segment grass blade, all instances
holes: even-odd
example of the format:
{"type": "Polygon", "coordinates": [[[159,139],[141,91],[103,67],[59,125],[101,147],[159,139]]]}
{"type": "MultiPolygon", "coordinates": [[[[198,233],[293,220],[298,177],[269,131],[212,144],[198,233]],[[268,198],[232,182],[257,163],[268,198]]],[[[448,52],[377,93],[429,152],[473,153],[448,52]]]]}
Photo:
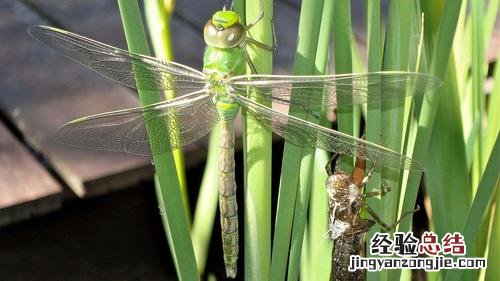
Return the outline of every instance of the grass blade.
{"type": "MultiPolygon", "coordinates": [[[[414,17],[419,14],[415,12],[417,8],[415,2],[411,2],[395,0],[390,2],[387,27],[385,41],[383,63],[382,70],[408,70],[410,62],[417,58],[410,58],[411,36],[413,31],[412,26],[414,17]]],[[[405,100],[397,101],[382,101],[381,106],[381,125],[382,145],[396,151],[402,151],[403,140],[406,129],[403,127],[404,123],[404,116],[405,100]]],[[[383,168],[381,170],[382,177],[391,187],[391,191],[383,198],[384,206],[381,211],[381,216],[384,221],[391,222],[397,220],[401,188],[400,183],[400,171],[383,168]]],[[[401,270],[388,270],[380,272],[379,278],[382,280],[399,280],[401,272],[401,270]]]]}
{"type": "Polygon", "coordinates": [[[199,272],[201,276],[204,272],[207,260],[211,237],[213,229],[214,221],[217,211],[219,196],[219,179],[218,175],[219,171],[219,139],[221,131],[221,125],[217,124],[213,129],[210,136],[208,154],[204,172],[198,195],[191,232],[192,240],[199,272]]]}
{"type": "MultiPolygon", "coordinates": [[[[352,73],[352,52],[351,39],[353,38],[351,22],[351,5],[349,0],[338,0],[340,1],[335,1],[333,31],[333,42],[335,62],[335,74],[352,73]]],[[[338,130],[350,135],[356,136],[360,133],[354,131],[354,123],[359,123],[358,120],[354,120],[355,113],[354,106],[339,106],[337,109],[338,130]]],[[[341,164],[341,169],[344,171],[352,171],[354,163],[352,159],[344,159],[341,164]]],[[[349,103],[345,102],[339,101],[339,103],[349,103]]]]}
{"type": "MultiPolygon", "coordinates": [[[[494,155],[493,149],[495,144],[495,140],[498,136],[500,131],[500,121],[498,117],[498,112],[494,109],[500,107],[500,65],[497,63],[495,67],[494,76],[494,87],[490,96],[488,107],[489,108],[488,123],[484,145],[483,153],[486,155],[494,155]]],[[[500,191],[498,187],[498,183],[497,181],[495,209],[492,228],[489,241],[489,249],[488,264],[500,264],[500,256],[498,250],[500,246],[500,209],[499,205],[500,199],[500,191]]],[[[489,266],[486,270],[485,280],[495,280],[496,276],[500,275],[499,267],[493,266],[489,266]]],[[[498,57],[500,57],[500,51],[498,57]]]]}
{"type": "MultiPolygon", "coordinates": [[[[244,178],[244,193],[245,207],[244,218],[245,244],[244,249],[245,259],[245,280],[268,280],[271,254],[271,178],[272,134],[260,126],[258,122],[251,116],[242,111],[243,115],[244,178]]],[[[259,1],[245,1],[245,13],[244,17],[247,24],[254,22],[263,8],[264,18],[255,25],[248,31],[248,35],[255,40],[272,47],[273,42],[271,21],[273,16],[273,9],[272,0],[265,0],[262,8],[259,1]]],[[[272,73],[272,52],[250,44],[246,48],[251,60],[259,74],[272,73]]]]}
{"type": "MultiPolygon", "coordinates": [[[[171,240],[171,251],[175,261],[177,273],[180,280],[198,280],[199,278],[196,268],[196,263],[191,241],[188,224],[186,220],[179,183],[176,173],[171,171],[176,171],[175,165],[172,153],[167,153],[157,154],[153,151],[154,156],[153,158],[157,172],[158,181],[161,192],[161,198],[158,203],[163,203],[162,209],[165,210],[166,221],[167,223],[166,231],[171,240]]],[[[119,7],[128,46],[130,51],[141,54],[149,55],[149,51],[137,1],[118,0],[119,7]]],[[[138,91],[141,104],[144,106],[160,101],[160,97],[159,92],[155,95],[151,93],[146,94],[141,90],[138,91]]],[[[151,120],[147,122],[148,135],[152,148],[160,147],[156,145],[166,141],[161,139],[154,135],[155,130],[150,129],[154,126],[157,128],[162,124],[150,124],[151,120]]],[[[139,86],[141,82],[139,78],[137,82],[139,86]]],[[[168,128],[163,123],[165,130],[168,128]]]]}
{"type": "MultiPolygon", "coordinates": [[[[434,75],[443,79],[445,75],[447,67],[461,6],[461,1],[444,1],[442,7],[441,11],[435,11],[435,14],[443,16],[439,19],[430,19],[425,22],[440,22],[436,38],[437,42],[433,42],[432,32],[426,34],[426,46],[434,46],[431,58],[431,63],[430,74],[434,75]],[[446,10],[446,14],[441,12],[446,10]]],[[[411,154],[416,161],[426,164],[427,160],[428,150],[432,129],[438,106],[438,98],[440,94],[445,94],[441,89],[435,91],[426,93],[423,98],[423,102],[418,119],[418,130],[416,135],[415,146],[411,154]]],[[[401,212],[405,212],[413,209],[421,177],[421,172],[412,172],[409,175],[401,212]]],[[[412,222],[412,219],[404,219],[399,226],[399,231],[409,231],[412,222]]],[[[436,1],[432,0],[432,4],[438,6],[441,4],[436,1]]]]}
{"type": "MultiPolygon", "coordinates": [[[[369,0],[364,2],[366,3],[367,29],[368,71],[371,72],[380,71],[382,64],[382,53],[383,45],[382,41],[380,4],[380,0],[369,0]]],[[[370,101],[367,105],[366,124],[366,139],[371,142],[378,143],[380,142],[381,129],[381,103],[379,102],[370,101]]],[[[380,189],[380,169],[378,166],[374,171],[372,180],[367,183],[366,188],[366,192],[372,192],[380,189]]],[[[377,213],[381,213],[381,202],[374,198],[369,198],[367,201],[371,208],[377,213]]],[[[367,274],[367,280],[380,280],[380,273],[375,271],[369,271],[367,274]]],[[[366,240],[370,241],[371,237],[378,231],[376,228],[372,228],[366,235],[366,240]]],[[[370,91],[367,95],[370,96],[370,91]]]]}
{"type": "Polygon", "coordinates": [[[465,153],[466,149],[463,135],[463,131],[457,85],[455,67],[453,61],[451,61],[443,88],[439,90],[448,95],[439,97],[441,105],[436,117],[429,148],[429,155],[439,155],[439,158],[434,161],[429,161],[425,175],[426,191],[429,195],[430,200],[432,207],[432,213],[428,214],[432,219],[434,230],[441,238],[447,232],[459,231],[463,224],[463,218],[465,218],[472,199],[468,174],[467,162],[465,153]],[[454,216],[449,216],[449,210],[454,210],[454,216]],[[452,178],[448,175],[454,175],[452,178]]]}
{"type": "MultiPolygon", "coordinates": [[[[292,228],[293,217],[299,185],[299,173],[300,165],[303,154],[303,148],[299,147],[287,142],[285,142],[282,164],[280,188],[278,196],[278,205],[277,209],[271,263],[270,280],[276,281],[285,279],[292,228]]],[[[303,0],[301,9],[298,32],[297,52],[295,57],[294,74],[299,75],[313,74],[315,71],[315,60],[320,22],[323,5],[323,1],[307,0],[303,0]]],[[[297,114],[296,117],[303,118],[307,118],[305,114],[297,114]]],[[[295,109],[290,110],[294,112],[299,111],[295,109]]],[[[297,227],[294,231],[298,231],[297,227]]]]}
{"type": "Polygon", "coordinates": [[[484,1],[471,1],[471,25],[472,29],[471,36],[472,36],[471,40],[472,46],[471,50],[472,54],[471,70],[472,78],[472,122],[478,129],[473,131],[472,139],[474,140],[474,145],[472,157],[472,186],[477,186],[481,177],[484,165],[483,161],[482,144],[483,140],[480,129],[483,123],[484,107],[484,96],[483,91],[485,75],[484,74],[484,29],[484,1]]]}
{"type": "MultiPolygon", "coordinates": [[[[308,208],[304,208],[308,212],[307,224],[302,236],[298,239],[302,247],[301,251],[297,250],[291,253],[290,262],[292,268],[295,264],[294,259],[298,259],[300,254],[300,275],[302,280],[326,280],[329,278],[331,269],[327,264],[331,264],[331,241],[325,238],[328,228],[328,220],[326,216],[328,212],[328,202],[326,194],[325,185],[327,175],[324,168],[329,159],[328,152],[316,148],[313,156],[311,153],[312,161],[307,167],[303,163],[301,169],[309,167],[307,172],[309,173],[307,181],[309,183],[310,195],[308,208]]],[[[314,74],[319,75],[326,74],[327,70],[330,40],[332,32],[334,1],[325,1],[324,4],[322,14],[315,60],[316,70],[314,74]]],[[[320,115],[319,124],[327,127],[331,126],[330,122],[326,119],[326,111],[320,115]]],[[[318,123],[317,119],[311,118],[310,121],[318,123]]],[[[289,278],[289,280],[296,280],[296,278],[289,278]]]]}
{"type": "MultiPolygon", "coordinates": [[[[486,134],[486,139],[484,143],[485,147],[484,147],[483,151],[486,155],[490,155],[494,145],[496,138],[500,131],[500,118],[498,118],[498,113],[495,109],[500,107],[500,65],[498,62],[495,67],[494,76],[494,87],[491,93],[488,105],[489,110],[488,115],[488,126],[486,134]]],[[[498,52],[497,58],[500,58],[500,49],[498,52]]]]}
{"type": "MultiPolygon", "coordinates": [[[[146,20],[153,48],[156,57],[168,61],[174,61],[173,49],[171,41],[170,26],[170,22],[173,12],[174,0],[167,1],[153,0],[145,0],[144,5],[146,20]]],[[[177,149],[173,151],[176,170],[178,177],[184,204],[186,216],[189,224],[191,219],[189,204],[185,170],[183,150],[181,149],[177,149]]],[[[175,98],[175,91],[169,90],[171,91],[165,91],[164,94],[167,100],[175,98]]]]}
{"type": "MultiPolygon", "coordinates": [[[[493,200],[498,189],[500,176],[500,137],[497,137],[492,153],[488,161],[484,172],[480,182],[467,218],[461,232],[464,237],[465,244],[470,248],[472,248],[481,226],[488,213],[493,200]]],[[[445,281],[460,280],[464,270],[449,270],[446,275],[445,281]]],[[[466,257],[474,256],[474,250],[467,249],[466,257]]]]}
{"type": "MultiPolygon", "coordinates": [[[[489,244],[488,264],[493,265],[500,264],[500,251],[497,250],[500,249],[500,209],[499,205],[500,199],[500,192],[498,187],[498,183],[497,181],[496,194],[496,200],[495,204],[493,222],[489,244]]],[[[489,266],[486,270],[485,276],[485,280],[489,281],[493,281],[497,279],[500,274],[500,268],[497,266],[489,266]]]]}

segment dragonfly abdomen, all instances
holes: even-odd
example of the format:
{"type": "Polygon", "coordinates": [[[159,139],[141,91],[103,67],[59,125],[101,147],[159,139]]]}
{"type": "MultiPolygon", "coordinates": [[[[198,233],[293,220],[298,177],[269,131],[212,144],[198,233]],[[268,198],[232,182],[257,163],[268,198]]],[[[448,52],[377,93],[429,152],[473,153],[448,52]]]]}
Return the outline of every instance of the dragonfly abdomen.
{"type": "MultiPolygon", "coordinates": [[[[329,232],[330,238],[334,240],[334,246],[332,254],[332,269],[330,277],[330,281],[363,281],[365,276],[365,270],[349,271],[350,257],[354,255],[363,255],[364,251],[364,234],[372,226],[360,217],[361,210],[360,201],[360,186],[354,184],[352,177],[348,174],[342,171],[337,171],[332,174],[330,173],[326,183],[326,187],[329,197],[329,210],[330,214],[329,227],[329,232]]],[[[327,163],[327,172],[330,172],[331,162],[327,163]]],[[[334,156],[330,162],[337,158],[334,156]]],[[[338,163],[336,165],[338,169],[338,163]]]]}
{"type": "Polygon", "coordinates": [[[234,133],[232,121],[228,120],[221,120],[222,127],[219,145],[220,149],[219,174],[219,198],[220,216],[222,231],[222,240],[226,273],[229,278],[236,278],[236,266],[238,254],[238,225],[235,176],[234,169],[235,165],[234,156],[234,133]]]}
{"type": "Polygon", "coordinates": [[[330,281],[361,281],[365,280],[365,270],[359,269],[353,272],[348,270],[350,261],[350,257],[353,255],[363,255],[364,251],[364,233],[361,234],[349,236],[336,239],[334,244],[332,266],[334,269],[331,274],[330,281]]]}

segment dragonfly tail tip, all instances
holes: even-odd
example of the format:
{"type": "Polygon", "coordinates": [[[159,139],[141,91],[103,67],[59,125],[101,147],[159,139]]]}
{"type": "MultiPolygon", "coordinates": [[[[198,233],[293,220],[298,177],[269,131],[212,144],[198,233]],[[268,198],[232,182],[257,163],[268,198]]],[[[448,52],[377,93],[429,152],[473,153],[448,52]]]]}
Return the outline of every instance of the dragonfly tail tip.
{"type": "Polygon", "coordinates": [[[228,266],[230,267],[226,267],[226,274],[228,278],[234,278],[232,279],[236,278],[236,276],[237,270],[235,266],[228,266]]]}

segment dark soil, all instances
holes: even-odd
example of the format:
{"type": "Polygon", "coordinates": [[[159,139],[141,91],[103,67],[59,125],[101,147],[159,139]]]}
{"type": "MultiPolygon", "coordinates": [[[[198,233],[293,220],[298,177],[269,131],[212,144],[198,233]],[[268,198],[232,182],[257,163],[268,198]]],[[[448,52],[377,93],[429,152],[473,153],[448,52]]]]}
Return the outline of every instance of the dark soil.
{"type": "Polygon", "coordinates": [[[60,211],[41,217],[0,229],[0,280],[76,280],[80,281],[95,280],[177,280],[163,231],[152,184],[148,183],[142,186],[116,192],[97,198],[82,200],[76,199],[66,203],[60,211]]]}

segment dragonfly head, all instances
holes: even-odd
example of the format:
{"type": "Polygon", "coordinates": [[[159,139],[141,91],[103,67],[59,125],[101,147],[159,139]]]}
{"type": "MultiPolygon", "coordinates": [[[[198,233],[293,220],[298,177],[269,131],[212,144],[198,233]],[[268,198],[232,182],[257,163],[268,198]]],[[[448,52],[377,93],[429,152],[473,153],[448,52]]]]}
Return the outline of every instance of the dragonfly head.
{"type": "Polygon", "coordinates": [[[245,41],[246,31],[244,25],[242,24],[239,15],[232,11],[217,11],[212,17],[205,26],[204,31],[204,38],[207,45],[218,48],[224,49],[233,48],[241,45],[245,41]]]}

